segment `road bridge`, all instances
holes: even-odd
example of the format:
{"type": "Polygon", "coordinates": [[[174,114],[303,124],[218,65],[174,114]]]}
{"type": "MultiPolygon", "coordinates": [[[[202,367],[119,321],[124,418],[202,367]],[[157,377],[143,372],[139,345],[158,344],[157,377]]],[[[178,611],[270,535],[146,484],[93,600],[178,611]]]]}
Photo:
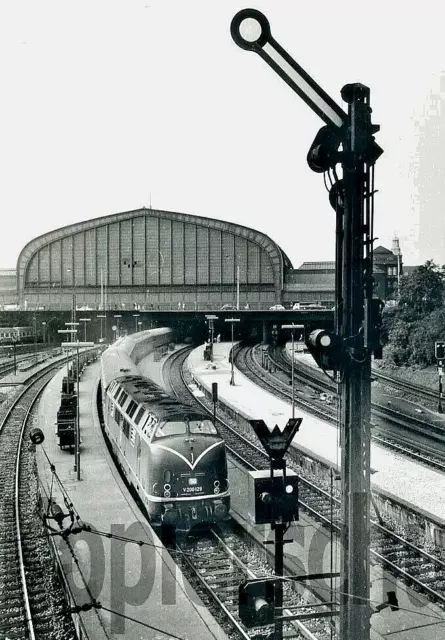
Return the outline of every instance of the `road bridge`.
{"type": "MultiPolygon", "coordinates": [[[[282,331],[281,326],[285,324],[303,324],[311,329],[318,328],[332,329],[334,320],[332,311],[311,309],[310,310],[260,311],[243,310],[205,311],[154,311],[110,310],[106,311],[78,310],[76,320],[79,324],[77,328],[81,339],[98,342],[101,337],[108,341],[113,341],[117,334],[130,333],[157,327],[168,326],[177,329],[178,340],[189,338],[195,342],[204,341],[208,336],[209,325],[207,315],[217,316],[214,322],[214,336],[220,334],[222,339],[230,339],[231,331],[230,323],[224,321],[232,317],[241,319],[235,328],[236,339],[271,342],[273,327],[278,328],[278,343],[289,339],[289,331],[282,331]]],[[[32,328],[32,338],[36,343],[43,342],[55,344],[60,342],[60,335],[56,332],[72,320],[70,311],[16,311],[0,312],[0,326],[28,326],[32,328]]]]}

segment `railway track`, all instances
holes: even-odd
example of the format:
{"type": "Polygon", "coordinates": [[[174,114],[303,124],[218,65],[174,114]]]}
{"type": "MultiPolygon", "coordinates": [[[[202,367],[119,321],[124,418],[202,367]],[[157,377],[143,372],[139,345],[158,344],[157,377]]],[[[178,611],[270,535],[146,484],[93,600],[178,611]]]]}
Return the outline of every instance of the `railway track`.
{"type": "MultiPolygon", "coordinates": [[[[246,631],[238,616],[238,587],[244,580],[271,576],[271,571],[262,551],[258,547],[239,527],[234,525],[217,530],[212,529],[204,536],[189,540],[186,545],[178,548],[177,559],[181,558],[182,567],[209,595],[238,633],[239,637],[247,639],[255,637],[260,633],[262,637],[272,631],[273,627],[246,631]]],[[[315,629],[311,631],[299,621],[284,625],[283,638],[288,637],[315,640],[327,639],[330,635],[325,620],[313,625],[315,629]]],[[[286,614],[295,613],[295,607],[299,607],[299,613],[314,613],[315,609],[294,590],[289,583],[285,583],[283,603],[286,614]]]]}
{"type": "MultiPolygon", "coordinates": [[[[247,576],[254,577],[271,574],[270,568],[261,558],[264,554],[264,549],[259,550],[258,545],[251,538],[247,544],[245,533],[237,535],[231,530],[231,551],[227,552],[223,544],[212,535],[212,540],[205,542],[203,548],[198,548],[189,555],[190,549],[181,548],[183,560],[190,573],[188,574],[197,590],[206,602],[213,605],[212,610],[216,618],[223,618],[230,634],[243,638],[255,637],[257,632],[244,629],[237,616],[238,602],[238,586],[247,576]],[[228,570],[229,561],[236,567],[236,577],[226,593],[221,588],[221,580],[230,575],[232,569],[228,570]],[[250,550],[250,555],[243,551],[244,555],[237,554],[237,549],[245,549],[247,546],[250,550]],[[199,554],[212,556],[207,569],[205,564],[206,560],[199,554]],[[257,568],[257,572],[253,571],[251,565],[252,561],[257,568]],[[243,567],[249,565],[250,574],[243,567]],[[216,546],[220,551],[209,551],[216,546]],[[252,556],[252,546],[257,547],[252,556]],[[262,566],[262,573],[257,567],[262,566]],[[196,554],[198,562],[193,559],[196,554]],[[221,561],[222,567],[217,565],[221,561]]],[[[217,419],[221,435],[224,437],[229,454],[247,469],[269,469],[269,461],[264,451],[260,448],[260,444],[249,441],[237,432],[233,424],[229,427],[228,421],[217,419]]],[[[209,412],[209,403],[203,403],[193,394],[194,386],[192,380],[182,368],[190,350],[189,348],[183,351],[179,351],[168,359],[164,365],[163,376],[172,391],[177,397],[209,412]]],[[[306,625],[300,622],[296,626],[292,625],[292,637],[310,640],[322,640],[331,636],[320,632],[320,625],[318,621],[308,621],[306,625]]]]}
{"type": "MultiPolygon", "coordinates": [[[[378,444],[441,471],[445,473],[445,456],[438,453],[433,441],[431,445],[415,443],[408,437],[403,435],[391,436],[386,432],[384,428],[373,425],[372,440],[378,444]]],[[[242,372],[249,377],[254,377],[256,383],[291,403],[292,395],[287,384],[264,370],[257,361],[253,353],[245,353],[240,350],[237,364],[242,372]]],[[[427,424],[422,420],[407,416],[393,409],[372,403],[372,415],[389,421],[408,431],[414,431],[430,438],[434,437],[440,443],[445,443],[445,431],[436,425],[427,424]]],[[[307,366],[303,368],[297,365],[294,369],[294,375],[296,379],[321,393],[328,391],[336,398],[336,392],[335,385],[326,378],[326,383],[307,366]]],[[[309,402],[300,397],[297,392],[294,396],[295,405],[299,406],[313,415],[333,424],[337,424],[337,413],[335,407],[327,405],[320,407],[321,402],[316,398],[309,402]]],[[[276,353],[273,357],[269,357],[276,367],[283,371],[287,375],[291,376],[291,364],[285,356],[276,353]]]]}
{"type": "Polygon", "coordinates": [[[14,399],[0,425],[0,515],[0,639],[55,640],[74,640],[76,636],[72,621],[63,611],[66,606],[62,590],[54,578],[51,557],[46,538],[46,532],[37,513],[37,485],[34,450],[29,441],[29,431],[35,405],[41,393],[54,374],[53,368],[33,375],[25,388],[14,399]]]}
{"type": "MultiPolygon", "coordinates": [[[[382,566],[391,573],[445,608],[445,562],[439,557],[397,534],[372,519],[371,526],[371,560],[382,566]]],[[[286,457],[288,466],[300,476],[299,502],[301,508],[313,518],[338,535],[340,528],[340,502],[338,495],[330,493],[327,478],[325,486],[320,486],[314,478],[300,464],[301,453],[291,447],[286,457]]],[[[228,452],[248,469],[268,469],[269,462],[265,452],[261,449],[254,433],[246,437],[238,433],[236,422],[219,408],[218,413],[218,427],[225,440],[228,452]]],[[[212,414],[211,401],[203,397],[197,397],[196,386],[190,374],[183,369],[188,352],[179,352],[169,361],[168,370],[172,388],[179,397],[190,402],[196,402],[212,414]]]]}

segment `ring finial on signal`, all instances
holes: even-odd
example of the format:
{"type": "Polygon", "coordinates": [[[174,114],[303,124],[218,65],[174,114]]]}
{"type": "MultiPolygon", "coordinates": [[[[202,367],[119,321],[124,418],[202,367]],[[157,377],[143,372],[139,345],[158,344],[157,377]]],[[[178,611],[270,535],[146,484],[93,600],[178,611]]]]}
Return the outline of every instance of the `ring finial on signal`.
{"type": "Polygon", "coordinates": [[[243,9],[236,14],[232,20],[230,29],[232,38],[237,45],[246,50],[250,50],[254,51],[262,48],[270,38],[271,32],[269,22],[264,14],[255,9],[243,9]]]}

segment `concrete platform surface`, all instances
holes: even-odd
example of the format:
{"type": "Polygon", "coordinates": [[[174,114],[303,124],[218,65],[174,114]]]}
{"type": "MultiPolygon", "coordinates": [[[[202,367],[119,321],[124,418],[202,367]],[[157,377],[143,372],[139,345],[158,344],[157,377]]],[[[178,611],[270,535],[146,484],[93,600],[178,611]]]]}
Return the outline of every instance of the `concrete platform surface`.
{"type": "MultiPolygon", "coordinates": [[[[61,381],[65,371],[61,370],[54,378],[43,394],[38,413],[38,423],[45,435],[44,449],[82,520],[104,535],[84,532],[68,536],[67,542],[57,535],[58,550],[76,603],[83,604],[95,598],[105,607],[98,611],[94,609],[80,614],[90,638],[96,640],[123,638],[130,640],[173,638],[188,640],[226,640],[226,636],[179,570],[134,503],[122,481],[107,450],[98,421],[95,403],[95,391],[100,372],[98,361],[86,369],[80,382],[81,480],[77,481],[74,469],[74,457],[68,450],[60,451],[55,431],[55,420],[60,401],[61,381]],[[105,536],[109,534],[146,542],[144,546],[105,536]],[[117,614],[124,614],[134,620],[128,620],[117,614]]],[[[60,489],[57,485],[41,446],[37,446],[38,470],[42,485],[46,493],[56,497],[57,503],[67,512],[60,489]]]]}

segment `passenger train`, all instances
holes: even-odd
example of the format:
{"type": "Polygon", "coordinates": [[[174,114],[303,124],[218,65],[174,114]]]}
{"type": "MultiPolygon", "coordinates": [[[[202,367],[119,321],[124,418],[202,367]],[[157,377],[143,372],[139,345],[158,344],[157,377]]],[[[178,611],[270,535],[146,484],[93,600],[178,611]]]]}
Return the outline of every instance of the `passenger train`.
{"type": "Polygon", "coordinates": [[[230,503],[225,445],[216,427],[206,414],[174,398],[153,382],[140,374],[137,364],[147,353],[164,348],[173,339],[170,329],[153,329],[120,339],[102,353],[102,393],[104,430],[117,461],[127,479],[141,499],[153,525],[170,525],[179,530],[190,531],[194,526],[224,519],[228,514],[230,503]]]}

